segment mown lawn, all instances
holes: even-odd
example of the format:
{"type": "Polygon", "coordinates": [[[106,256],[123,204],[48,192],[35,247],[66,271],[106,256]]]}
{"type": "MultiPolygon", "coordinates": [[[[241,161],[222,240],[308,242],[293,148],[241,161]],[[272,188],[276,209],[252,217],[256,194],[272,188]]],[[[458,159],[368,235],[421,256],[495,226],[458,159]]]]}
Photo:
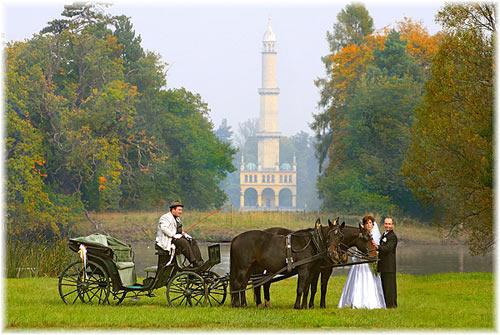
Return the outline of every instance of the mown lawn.
{"type": "MultiPolygon", "coordinates": [[[[296,279],[289,279],[273,284],[271,291],[272,307],[260,310],[254,306],[251,294],[247,294],[247,300],[251,303],[250,307],[240,309],[230,308],[229,296],[223,307],[170,308],[166,306],[165,289],[156,290],[156,298],[142,297],[138,302],[126,301],[119,306],[64,305],[58,295],[56,278],[6,279],[4,287],[7,298],[6,305],[5,328],[10,329],[101,329],[170,329],[175,328],[191,330],[209,329],[213,330],[258,329],[273,330],[296,329],[360,329],[405,330],[428,329],[493,330],[494,324],[494,288],[493,273],[452,273],[421,276],[398,274],[398,308],[391,310],[356,310],[335,308],[346,276],[334,276],[330,281],[329,285],[326,309],[294,310],[292,306],[295,299],[296,279]]],[[[319,296],[315,302],[319,306],[319,296]]]]}

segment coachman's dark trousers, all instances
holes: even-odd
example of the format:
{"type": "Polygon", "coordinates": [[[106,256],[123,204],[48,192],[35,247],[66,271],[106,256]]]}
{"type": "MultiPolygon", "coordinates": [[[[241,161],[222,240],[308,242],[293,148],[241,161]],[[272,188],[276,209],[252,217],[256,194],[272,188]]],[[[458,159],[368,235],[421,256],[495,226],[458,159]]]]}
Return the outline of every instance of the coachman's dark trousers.
{"type": "Polygon", "coordinates": [[[196,241],[193,239],[188,240],[184,237],[177,239],[173,239],[172,241],[176,247],[177,252],[181,253],[188,259],[191,264],[195,264],[197,262],[201,262],[202,260],[201,253],[196,241]]]}
{"type": "Polygon", "coordinates": [[[381,272],[381,279],[385,302],[387,308],[397,308],[397,294],[396,273],[394,272],[381,272]]]}

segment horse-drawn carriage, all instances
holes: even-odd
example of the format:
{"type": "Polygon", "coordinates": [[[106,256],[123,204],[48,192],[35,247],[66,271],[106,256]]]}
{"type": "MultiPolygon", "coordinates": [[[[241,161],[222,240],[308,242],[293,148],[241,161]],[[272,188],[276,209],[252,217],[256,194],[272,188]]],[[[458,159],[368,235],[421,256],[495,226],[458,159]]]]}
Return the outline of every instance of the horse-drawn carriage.
{"type": "MultiPolygon", "coordinates": [[[[269,300],[269,285],[273,282],[284,279],[297,274],[299,278],[295,308],[305,308],[309,286],[311,286],[311,301],[313,301],[319,274],[322,276],[321,307],[324,307],[324,298],[326,294],[326,285],[333,267],[353,265],[347,263],[348,248],[355,246],[358,250],[356,256],[364,262],[372,262],[376,260],[368,255],[368,249],[370,234],[361,227],[350,227],[338,223],[338,218],[334,223],[330,222],[328,226],[323,226],[317,221],[315,227],[294,232],[266,231],[255,230],[243,233],[235,237],[231,243],[230,266],[230,273],[222,277],[209,269],[220,262],[220,244],[215,244],[208,247],[209,259],[202,266],[195,268],[184,266],[179,257],[157,249],[158,265],[155,269],[145,269],[147,274],[154,273],[154,277],[147,275],[142,283],[137,283],[133,253],[129,245],[110,236],[98,234],[68,240],[70,249],[81,254],[82,260],[71,263],[59,276],[59,293],[63,301],[69,305],[77,302],[118,305],[127,297],[154,296],[153,290],[166,286],[166,298],[169,306],[197,306],[206,305],[215,306],[225,304],[228,282],[230,282],[231,300],[233,307],[246,306],[245,292],[249,289],[256,289],[264,286],[266,300],[269,300]],[[166,263],[159,260],[166,255],[170,260],[166,263]],[[250,280],[251,287],[247,288],[250,280]]],[[[260,294],[255,298],[260,300],[260,294]]]]}
{"type": "Polygon", "coordinates": [[[168,263],[163,264],[147,269],[147,276],[142,283],[137,283],[137,279],[133,252],[131,246],[113,237],[100,234],[94,234],[89,236],[70,239],[69,246],[72,251],[81,253],[81,260],[73,262],[64,269],[59,277],[58,289],[61,299],[67,304],[73,304],[78,302],[90,304],[106,304],[119,305],[127,296],[134,298],[141,296],[153,297],[155,289],[166,286],[166,298],[169,306],[181,306],[222,305],[226,299],[227,291],[227,279],[210,270],[215,265],[220,263],[220,245],[216,244],[208,246],[209,259],[201,266],[197,268],[191,268],[184,266],[181,257],[172,255],[162,250],[157,250],[158,256],[166,256],[171,259],[168,263]]]}

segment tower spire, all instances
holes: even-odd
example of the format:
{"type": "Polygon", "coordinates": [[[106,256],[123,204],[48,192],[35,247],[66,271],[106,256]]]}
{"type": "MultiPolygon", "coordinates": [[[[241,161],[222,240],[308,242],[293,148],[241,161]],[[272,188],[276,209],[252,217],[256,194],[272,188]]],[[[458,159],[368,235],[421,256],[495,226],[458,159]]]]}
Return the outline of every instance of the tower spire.
{"type": "Polygon", "coordinates": [[[275,51],[276,37],[271,26],[271,17],[269,17],[268,20],[267,27],[263,37],[263,52],[267,52],[272,53],[277,52],[275,51]]]}

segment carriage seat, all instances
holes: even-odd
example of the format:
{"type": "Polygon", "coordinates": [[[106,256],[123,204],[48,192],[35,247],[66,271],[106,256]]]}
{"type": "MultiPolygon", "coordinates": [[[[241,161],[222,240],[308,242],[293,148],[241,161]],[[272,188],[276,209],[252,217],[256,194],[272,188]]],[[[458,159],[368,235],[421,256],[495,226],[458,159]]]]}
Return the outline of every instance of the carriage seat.
{"type": "Polygon", "coordinates": [[[115,265],[123,285],[124,286],[133,285],[136,281],[136,276],[133,251],[130,245],[111,236],[97,233],[88,236],[75,238],[70,240],[85,244],[89,247],[88,251],[90,257],[94,252],[91,245],[98,245],[111,249],[112,261],[115,265]]]}

